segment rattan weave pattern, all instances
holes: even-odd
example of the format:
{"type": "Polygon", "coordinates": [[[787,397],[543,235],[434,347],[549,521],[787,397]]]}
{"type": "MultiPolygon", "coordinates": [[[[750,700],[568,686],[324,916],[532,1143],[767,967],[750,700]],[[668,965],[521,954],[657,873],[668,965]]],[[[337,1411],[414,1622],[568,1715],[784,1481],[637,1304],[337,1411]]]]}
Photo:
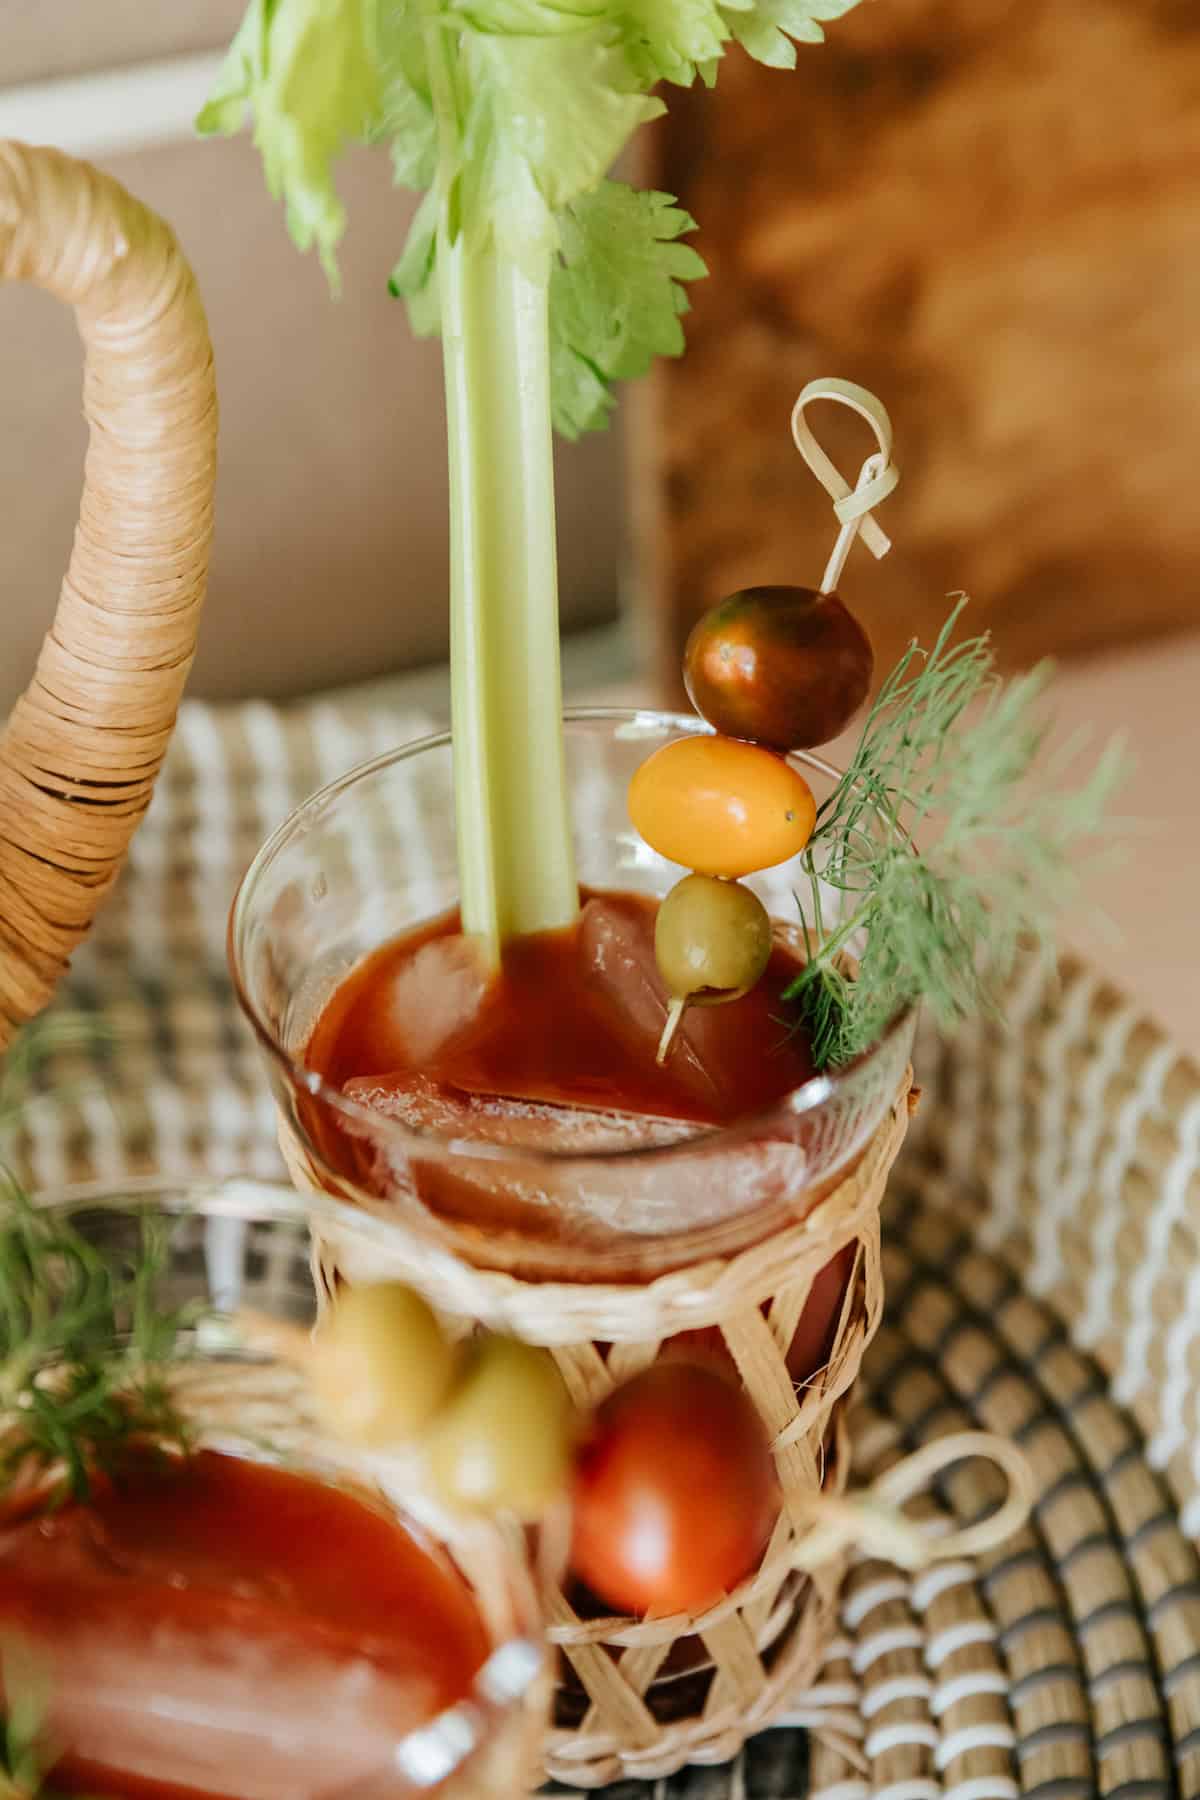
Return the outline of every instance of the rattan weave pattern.
{"type": "MultiPolygon", "coordinates": [[[[480,1320],[552,1349],[570,1391],[581,1405],[597,1405],[617,1382],[671,1353],[671,1337],[680,1331],[715,1326],[773,1450],[782,1504],[761,1565],[713,1608],[649,1620],[581,1617],[561,1588],[547,1596],[551,1635],[564,1657],[555,1718],[544,1749],[547,1772],[595,1789],[621,1775],[657,1776],[690,1761],[728,1761],[749,1733],[772,1722],[791,1689],[815,1675],[832,1625],[841,1568],[839,1556],[798,1577],[793,1554],[810,1526],[814,1501],[845,1487],[843,1397],[850,1392],[881,1311],[878,1216],[882,1192],[908,1123],[908,1079],[859,1161],[806,1219],[735,1255],[694,1264],[639,1285],[528,1282],[466,1263],[393,1226],[388,1241],[347,1228],[322,1234],[319,1256],[327,1281],[395,1277],[417,1286],[453,1331],[470,1330],[480,1320]],[[835,1254],[853,1246],[854,1272],[824,1369],[798,1389],[789,1367],[792,1340],[813,1281],[835,1254]]],[[[297,1185],[319,1188],[322,1181],[286,1129],[280,1139],[297,1185]]]]}
{"type": "MultiPolygon", "coordinates": [[[[865,1781],[846,1758],[818,1744],[812,1757],[815,1794],[920,1800],[920,1796],[1036,1794],[1048,1800],[1200,1794],[1200,1557],[1180,1528],[1177,1506],[1164,1480],[1150,1469],[1138,1424],[1113,1401],[1100,1365],[1071,1346],[1061,1318],[1022,1289],[1015,1265],[984,1250],[950,1213],[922,1202],[900,1179],[885,1217],[889,1315],[866,1360],[856,1470],[864,1476],[918,1444],[970,1422],[1015,1438],[1033,1460],[1040,1496],[1028,1528],[975,1566],[946,1564],[910,1580],[878,1564],[859,1564],[842,1599],[849,1643],[841,1675],[857,1679],[857,1707],[869,1769],[865,1781]]],[[[962,1522],[991,1507],[998,1497],[977,1463],[947,1479],[928,1509],[962,1522]]]]}

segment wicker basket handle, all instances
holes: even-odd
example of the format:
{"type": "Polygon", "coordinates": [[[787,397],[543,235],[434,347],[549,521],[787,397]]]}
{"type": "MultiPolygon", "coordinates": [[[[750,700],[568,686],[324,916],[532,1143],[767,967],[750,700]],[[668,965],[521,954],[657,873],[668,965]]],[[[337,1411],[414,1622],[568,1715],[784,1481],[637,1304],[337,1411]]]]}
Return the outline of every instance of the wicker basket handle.
{"type": "Polygon", "coordinates": [[[206,587],[212,521],[217,416],[211,345],[194,278],[169,228],[109,177],[58,152],[0,140],[0,279],[31,281],[74,307],[85,351],[84,408],[90,431],[80,516],[56,614],[31,681],[0,738],[0,1046],[44,1004],[121,867],[131,835],[148,804],[194,653],[199,612],[206,587]]]}

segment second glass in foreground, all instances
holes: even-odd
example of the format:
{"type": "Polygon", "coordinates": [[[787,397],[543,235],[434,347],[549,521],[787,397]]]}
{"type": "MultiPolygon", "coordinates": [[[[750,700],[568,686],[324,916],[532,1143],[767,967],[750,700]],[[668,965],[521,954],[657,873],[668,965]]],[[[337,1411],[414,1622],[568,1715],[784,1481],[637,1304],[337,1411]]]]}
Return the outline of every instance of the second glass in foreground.
{"type": "Polygon", "coordinates": [[[50,1757],[53,1787],[95,1794],[193,1792],[260,1800],[342,1795],[374,1800],[434,1789],[449,1800],[525,1789],[541,1721],[538,1699],[543,1660],[531,1577],[519,1541],[482,1522],[446,1533],[389,1461],[351,1453],[316,1420],[302,1375],[259,1345],[315,1317],[306,1211],[288,1191],[245,1182],[214,1187],[78,1193],[13,1209],[0,1221],[10,1302],[28,1303],[28,1329],[6,1356],[10,1468],[0,1552],[0,1616],[8,1713],[39,1716],[34,1754],[50,1757]]]}

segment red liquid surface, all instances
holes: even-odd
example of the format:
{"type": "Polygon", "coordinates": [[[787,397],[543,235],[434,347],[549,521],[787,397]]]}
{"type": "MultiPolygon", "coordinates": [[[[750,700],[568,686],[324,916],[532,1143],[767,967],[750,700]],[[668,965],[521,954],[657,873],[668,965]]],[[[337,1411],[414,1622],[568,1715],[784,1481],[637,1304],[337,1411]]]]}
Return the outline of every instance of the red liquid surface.
{"type": "MultiPolygon", "coordinates": [[[[382,947],[356,967],[326,1006],[308,1043],[305,1062],[339,1088],[358,1077],[418,1073],[457,1090],[616,1110],[708,1125],[728,1124],[771,1105],[810,1078],[814,1071],[806,1037],[788,1023],[783,992],[797,973],[798,961],[784,945],[776,945],[764,977],[751,992],[733,1003],[688,1010],[683,1031],[714,1075],[710,1083],[697,1078],[694,1064],[676,1050],[661,1068],[654,1059],[666,1003],[660,984],[645,1029],[625,1003],[619,981],[606,982],[597,964],[605,946],[596,945],[587,906],[580,922],[566,929],[512,940],[505,949],[503,967],[472,1021],[440,1047],[431,1063],[414,1066],[409,1047],[409,1021],[396,998],[404,972],[422,946],[457,933],[457,916],[447,915],[382,947]]],[[[656,902],[638,894],[605,894],[592,897],[651,959],[656,902]]]]}
{"type": "Polygon", "coordinates": [[[711,1254],[731,1245],[751,1216],[794,1207],[804,1186],[805,1158],[794,1122],[780,1114],[723,1152],[632,1164],[613,1153],[683,1143],[704,1131],[762,1114],[813,1076],[808,1040],[789,1018],[784,993],[797,972],[798,960],[784,941],[776,943],[763,979],[734,1003],[688,1007],[665,1065],[656,1056],[668,1005],[654,958],[655,902],[641,895],[584,893],[580,917],[569,929],[512,940],[496,976],[483,971],[449,915],[383,946],[352,971],[325,1006],[307,1045],[306,1061],[366,1112],[345,1113],[318,1099],[299,1101],[307,1133],[331,1168],[377,1198],[402,1206],[417,1198],[426,1211],[451,1222],[484,1255],[521,1274],[627,1279],[692,1253],[675,1247],[690,1233],[711,1254]],[[499,1160],[449,1148],[475,1143],[505,1146],[512,1154],[499,1160]],[[433,1139],[447,1148],[424,1155],[418,1146],[433,1139]]]}
{"type": "MultiPolygon", "coordinates": [[[[326,1005],[307,1046],[306,1062],[361,1103],[388,1113],[392,1092],[418,1096],[417,1128],[571,1150],[647,1147],[669,1120],[677,1137],[689,1127],[721,1126],[762,1113],[813,1076],[808,1039],[792,1024],[784,994],[800,964],[787,942],[777,942],[764,977],[747,996],[721,1006],[687,1009],[679,1039],[664,1067],[655,1058],[667,1004],[652,953],[657,903],[641,895],[585,893],[580,920],[569,929],[517,939],[506,947],[502,971],[463,1010],[462,1023],[441,1038],[422,1029],[436,1008],[438,964],[432,963],[433,990],[412,979],[420,961],[461,945],[456,916],[440,918],[382,947],[354,969],[326,1005]],[[568,1125],[591,1110],[625,1118],[620,1143],[592,1143],[575,1127],[566,1146],[555,1140],[555,1108],[567,1109],[568,1125]],[[414,1055],[414,1040],[433,1046],[414,1055]]],[[[538,1269],[559,1278],[596,1278],[595,1245],[589,1239],[586,1268],[577,1248],[588,1227],[575,1218],[556,1240],[554,1206],[523,1205],[520,1176],[472,1172],[469,1162],[411,1158],[400,1167],[361,1126],[343,1124],[330,1107],[302,1101],[307,1131],[330,1166],[382,1200],[414,1189],[426,1206],[477,1235],[492,1255],[500,1230],[540,1247],[538,1269]]],[[[798,1379],[820,1365],[851,1264],[841,1255],[816,1287],[798,1337],[798,1379]]],[[[702,1199],[723,1201],[728,1179],[756,1180],[753,1152],[737,1167],[735,1153],[703,1169],[666,1167],[649,1178],[652,1204],[665,1184],[694,1182],[702,1199]]],[[[624,1242],[603,1265],[604,1278],[628,1279],[648,1267],[654,1253],[624,1242]]],[[[568,1200],[570,1186],[607,1178],[572,1164],[554,1194],[568,1200]]],[[[826,1190],[815,1188],[793,1198],[802,1213],[826,1190]]],[[[688,1229],[686,1188],[680,1184],[682,1228],[688,1229]]],[[[450,960],[445,982],[454,985],[462,970],[450,960]]],[[[531,1183],[544,1189],[551,1178],[536,1170],[531,1183]]],[[[524,1272],[519,1250],[507,1264],[524,1272]]]]}
{"type": "Polygon", "coordinates": [[[88,1503],[18,1520],[0,1529],[0,1635],[20,1634],[48,1675],[51,1740],[68,1754],[55,1768],[52,1785],[60,1790],[148,1800],[183,1794],[318,1794],[354,1772],[355,1734],[311,1757],[302,1782],[256,1714],[274,1723],[319,1730],[322,1697],[338,1691],[342,1724],[365,1689],[363,1740],[401,1737],[465,1695],[490,1646],[466,1585],[392,1519],[348,1493],[305,1476],[206,1451],[183,1460],[139,1464],[88,1503]],[[250,1737],[227,1738],[229,1706],[244,1708],[250,1737]],[[221,1769],[220,1756],[240,1742],[240,1759],[221,1769]],[[117,1697],[110,1707],[98,1690],[108,1681],[117,1697]],[[157,1707],[165,1724],[145,1726],[157,1707]],[[124,1732],[129,1760],[119,1757],[124,1732]]]}

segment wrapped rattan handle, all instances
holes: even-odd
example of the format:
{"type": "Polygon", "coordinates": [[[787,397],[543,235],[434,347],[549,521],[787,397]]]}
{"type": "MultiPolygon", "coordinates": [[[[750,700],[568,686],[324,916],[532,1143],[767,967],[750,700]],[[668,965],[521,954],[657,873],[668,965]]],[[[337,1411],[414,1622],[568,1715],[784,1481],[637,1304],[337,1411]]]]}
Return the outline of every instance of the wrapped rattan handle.
{"type": "Polygon", "coordinates": [[[74,307],[85,350],[84,407],[90,431],[79,523],[55,618],[31,681],[0,738],[0,1046],[43,1005],[122,864],[130,838],[150,799],[194,652],[199,610],[205,593],[212,523],[217,413],[210,341],[194,278],[169,228],[110,178],[57,152],[0,140],[0,279],[31,281],[74,307]]]}

